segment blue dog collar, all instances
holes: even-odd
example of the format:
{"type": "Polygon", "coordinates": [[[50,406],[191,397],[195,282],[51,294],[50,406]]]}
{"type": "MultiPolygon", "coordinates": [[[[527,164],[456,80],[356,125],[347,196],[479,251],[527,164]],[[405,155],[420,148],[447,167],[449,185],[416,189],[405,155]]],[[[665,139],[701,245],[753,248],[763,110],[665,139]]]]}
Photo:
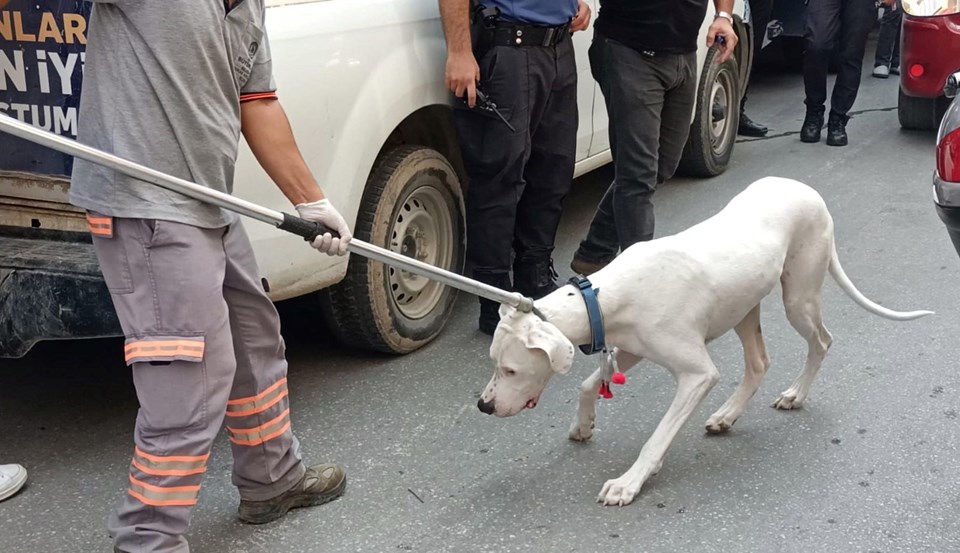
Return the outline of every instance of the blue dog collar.
{"type": "Polygon", "coordinates": [[[588,355],[603,351],[606,349],[603,318],[598,299],[599,290],[594,287],[588,278],[584,277],[572,277],[569,282],[578,289],[586,305],[591,332],[591,343],[588,345],[579,345],[582,352],[588,355]]]}

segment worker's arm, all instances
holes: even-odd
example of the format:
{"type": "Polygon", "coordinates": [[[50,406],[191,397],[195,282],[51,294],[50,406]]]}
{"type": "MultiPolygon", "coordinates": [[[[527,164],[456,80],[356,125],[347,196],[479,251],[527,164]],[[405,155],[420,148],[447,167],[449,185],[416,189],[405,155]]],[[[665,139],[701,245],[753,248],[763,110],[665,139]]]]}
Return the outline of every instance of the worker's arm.
{"type": "Polygon", "coordinates": [[[439,0],[440,12],[448,50],[445,78],[446,86],[458,97],[466,97],[469,106],[474,108],[476,101],[476,85],[480,78],[479,66],[473,54],[470,30],[470,0],[439,0]]]}
{"type": "MultiPolygon", "coordinates": [[[[738,42],[738,38],[730,21],[724,17],[717,17],[709,28],[707,38],[707,46],[712,47],[717,40],[717,35],[723,35],[723,41],[718,44],[720,54],[716,59],[717,63],[722,63],[731,57],[738,42]]],[[[724,12],[731,15],[734,4],[734,0],[714,0],[715,9],[717,13],[724,12]]]]}
{"type": "Polygon", "coordinates": [[[287,117],[279,101],[274,97],[245,101],[241,103],[241,130],[251,150],[260,164],[283,193],[296,207],[302,218],[323,224],[340,234],[341,238],[337,239],[328,234],[319,237],[313,242],[314,247],[331,254],[335,253],[344,254],[351,236],[349,228],[341,216],[330,204],[305,162],[297,145],[287,117]]]}

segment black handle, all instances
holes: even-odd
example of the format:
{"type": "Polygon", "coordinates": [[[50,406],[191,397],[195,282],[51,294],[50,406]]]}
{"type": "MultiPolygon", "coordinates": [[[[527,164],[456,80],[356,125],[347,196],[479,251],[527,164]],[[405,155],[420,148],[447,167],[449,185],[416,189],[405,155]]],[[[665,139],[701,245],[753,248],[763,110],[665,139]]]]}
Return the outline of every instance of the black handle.
{"type": "Polygon", "coordinates": [[[324,234],[329,233],[335,238],[340,237],[338,233],[330,229],[321,223],[309,221],[287,213],[283,213],[284,221],[277,226],[280,229],[302,237],[307,241],[311,242],[319,236],[324,234]]]}

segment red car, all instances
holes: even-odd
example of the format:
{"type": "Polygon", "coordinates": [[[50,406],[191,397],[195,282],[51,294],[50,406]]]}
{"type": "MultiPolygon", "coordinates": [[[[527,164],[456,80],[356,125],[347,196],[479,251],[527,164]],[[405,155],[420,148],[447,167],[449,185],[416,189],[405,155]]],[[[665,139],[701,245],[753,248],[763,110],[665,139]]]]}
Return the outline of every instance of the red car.
{"type": "Polygon", "coordinates": [[[903,0],[904,15],[901,36],[901,69],[898,111],[901,126],[906,129],[923,130],[935,130],[951,101],[943,95],[944,81],[960,68],[960,8],[956,0],[903,0]]]}

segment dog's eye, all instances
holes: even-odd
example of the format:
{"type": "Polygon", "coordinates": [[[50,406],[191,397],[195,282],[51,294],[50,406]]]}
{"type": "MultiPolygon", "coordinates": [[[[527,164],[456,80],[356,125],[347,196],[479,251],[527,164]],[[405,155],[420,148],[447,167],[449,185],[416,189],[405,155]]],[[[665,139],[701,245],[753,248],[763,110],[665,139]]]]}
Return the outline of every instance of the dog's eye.
{"type": "Polygon", "coordinates": [[[507,376],[514,376],[516,373],[515,369],[507,368],[505,369],[504,370],[504,374],[507,376]]]}

